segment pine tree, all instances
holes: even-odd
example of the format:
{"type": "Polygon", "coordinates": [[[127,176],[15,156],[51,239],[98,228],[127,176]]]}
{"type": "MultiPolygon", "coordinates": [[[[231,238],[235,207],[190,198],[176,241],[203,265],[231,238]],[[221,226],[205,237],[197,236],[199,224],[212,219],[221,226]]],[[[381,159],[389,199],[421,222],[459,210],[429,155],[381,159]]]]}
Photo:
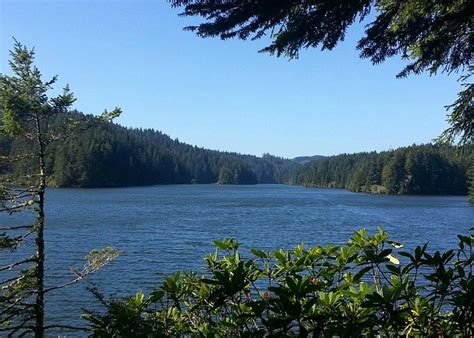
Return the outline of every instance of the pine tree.
{"type": "MultiPolygon", "coordinates": [[[[21,177],[16,177],[15,184],[21,183],[22,188],[14,187],[5,178],[0,185],[0,211],[12,214],[20,212],[33,212],[35,219],[33,224],[14,225],[0,229],[0,250],[5,251],[17,249],[28,240],[34,236],[35,254],[16,260],[17,255],[13,256],[13,262],[0,267],[1,276],[0,307],[0,330],[9,336],[34,334],[35,337],[44,337],[46,329],[54,326],[44,324],[44,298],[47,293],[77,282],[110,261],[118,254],[111,248],[92,252],[83,270],[77,270],[69,283],[45,288],[44,280],[45,270],[45,249],[44,234],[46,221],[45,208],[45,198],[47,183],[47,151],[52,144],[69,136],[78,126],[77,120],[65,120],[64,124],[51,127],[49,122],[67,113],[75,99],[68,86],[65,87],[63,93],[51,99],[48,95],[58,77],[43,82],[39,69],[33,64],[35,53],[16,41],[14,48],[10,53],[11,59],[9,63],[14,76],[0,75],[0,132],[14,141],[20,140],[27,145],[22,152],[9,156],[1,154],[2,165],[9,166],[27,163],[21,177]]],[[[109,114],[106,110],[100,120],[107,120],[116,116],[121,112],[117,108],[109,114]]]]}

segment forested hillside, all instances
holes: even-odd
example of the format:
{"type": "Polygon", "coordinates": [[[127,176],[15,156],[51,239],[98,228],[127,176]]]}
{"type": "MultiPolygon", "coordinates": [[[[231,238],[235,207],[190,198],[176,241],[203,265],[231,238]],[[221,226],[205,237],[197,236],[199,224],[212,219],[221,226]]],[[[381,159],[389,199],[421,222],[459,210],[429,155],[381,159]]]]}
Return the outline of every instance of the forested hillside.
{"type": "MultiPolygon", "coordinates": [[[[189,145],[173,139],[161,132],[150,129],[132,129],[109,123],[99,123],[87,128],[83,131],[49,147],[47,155],[47,174],[52,185],[59,187],[109,187],[162,184],[209,183],[236,184],[277,183],[287,182],[290,173],[299,165],[295,162],[266,154],[262,157],[209,150],[189,145]]],[[[7,174],[15,182],[22,182],[21,177],[30,172],[29,168],[34,165],[25,160],[0,168],[4,178],[7,174]]],[[[25,154],[29,146],[25,141],[16,139],[12,141],[4,138],[0,140],[1,154],[25,154]]],[[[60,125],[64,122],[59,120],[73,117],[77,120],[84,120],[84,115],[77,112],[53,121],[49,121],[49,126],[60,125]]],[[[87,124],[87,120],[80,123],[87,124]]]]}
{"type": "Polygon", "coordinates": [[[296,171],[291,180],[292,184],[301,184],[309,187],[342,188],[357,192],[365,192],[399,194],[466,194],[468,189],[468,174],[469,168],[474,159],[474,146],[466,146],[459,148],[449,146],[427,145],[400,148],[392,151],[349,154],[345,154],[334,156],[307,164],[296,171]]]}
{"type": "MultiPolygon", "coordinates": [[[[291,160],[281,158],[266,154],[261,157],[205,149],[183,143],[153,129],[132,129],[108,122],[91,123],[91,118],[75,111],[47,123],[52,128],[65,123],[64,119],[73,119],[85,125],[84,130],[48,147],[46,166],[50,184],[59,187],[111,187],[162,184],[218,183],[224,184],[286,183],[303,185],[309,187],[344,188],[357,192],[400,194],[468,194],[468,176],[470,164],[474,162],[474,145],[459,148],[448,146],[424,145],[401,148],[392,151],[346,154],[328,157],[319,156],[301,157],[291,160]]],[[[10,178],[13,183],[21,183],[24,176],[30,173],[35,164],[27,160],[0,165],[2,179],[10,178]]],[[[19,138],[12,140],[0,136],[0,152],[6,155],[20,155],[28,153],[30,146],[26,141],[19,138]]]]}
{"type": "Polygon", "coordinates": [[[299,156],[292,159],[300,164],[306,164],[313,161],[317,161],[326,158],[326,156],[319,155],[315,155],[311,156],[299,156]]]}

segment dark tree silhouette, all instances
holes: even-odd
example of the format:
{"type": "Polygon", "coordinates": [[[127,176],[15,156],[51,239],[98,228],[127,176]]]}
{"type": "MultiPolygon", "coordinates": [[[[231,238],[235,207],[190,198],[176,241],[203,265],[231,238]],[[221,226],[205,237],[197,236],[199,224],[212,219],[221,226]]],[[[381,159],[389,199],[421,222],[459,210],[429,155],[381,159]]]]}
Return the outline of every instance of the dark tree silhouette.
{"type": "MultiPolygon", "coordinates": [[[[225,1],[205,0],[170,0],[173,6],[184,7],[183,16],[196,16],[204,18],[205,22],[185,28],[202,37],[257,39],[269,35],[271,43],[260,51],[292,58],[297,58],[302,48],[317,48],[331,50],[344,38],[349,26],[358,21],[371,20],[357,45],[361,57],[370,59],[374,65],[396,55],[411,61],[396,77],[401,77],[426,71],[430,73],[467,71],[467,75],[472,74],[472,65],[474,45],[473,21],[474,15],[474,2],[467,0],[430,1],[408,0],[363,0],[345,1],[323,0],[314,1],[288,0],[277,0],[273,1],[261,0],[250,1],[242,0],[225,1]]],[[[473,84],[465,83],[466,89],[459,94],[459,100],[449,107],[452,111],[448,118],[451,126],[442,136],[442,140],[453,141],[456,136],[460,136],[460,143],[472,143],[474,135],[473,84]]]]}

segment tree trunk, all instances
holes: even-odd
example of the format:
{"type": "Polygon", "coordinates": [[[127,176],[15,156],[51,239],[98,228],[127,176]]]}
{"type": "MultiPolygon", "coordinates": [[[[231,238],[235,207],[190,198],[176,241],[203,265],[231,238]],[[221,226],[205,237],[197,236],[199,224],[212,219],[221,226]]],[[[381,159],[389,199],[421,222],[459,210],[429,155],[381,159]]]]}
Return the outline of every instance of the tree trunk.
{"type": "Polygon", "coordinates": [[[36,240],[37,250],[37,269],[36,273],[37,285],[37,293],[35,305],[35,337],[40,338],[44,338],[44,263],[45,259],[44,244],[44,227],[45,221],[44,206],[44,202],[46,182],[44,156],[44,145],[42,137],[40,121],[38,114],[35,117],[36,129],[36,139],[38,150],[39,182],[37,194],[38,194],[37,226],[37,236],[36,240]]]}

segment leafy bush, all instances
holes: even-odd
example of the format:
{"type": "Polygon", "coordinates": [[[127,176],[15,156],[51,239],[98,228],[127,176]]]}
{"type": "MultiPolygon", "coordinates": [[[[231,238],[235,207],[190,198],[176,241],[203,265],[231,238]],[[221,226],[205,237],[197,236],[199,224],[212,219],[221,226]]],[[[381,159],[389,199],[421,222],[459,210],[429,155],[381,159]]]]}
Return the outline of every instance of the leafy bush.
{"type": "Polygon", "coordinates": [[[356,231],[346,245],[305,248],[301,244],[291,251],[280,250],[272,252],[251,249],[252,258],[243,258],[238,250],[239,245],[233,238],[215,242],[217,252],[206,256],[207,274],[202,276],[194,272],[176,273],[166,278],[162,286],[147,297],[142,293],[122,299],[102,302],[106,305],[106,313],[88,312],[83,316],[89,321],[94,337],[207,336],[355,336],[380,334],[390,336],[398,335],[419,336],[474,336],[473,312],[474,302],[472,271],[472,235],[459,237],[459,248],[443,252],[427,253],[427,245],[417,247],[412,253],[400,251],[402,244],[390,241],[386,233],[380,229],[374,236],[368,236],[365,230],[356,231]]]}

